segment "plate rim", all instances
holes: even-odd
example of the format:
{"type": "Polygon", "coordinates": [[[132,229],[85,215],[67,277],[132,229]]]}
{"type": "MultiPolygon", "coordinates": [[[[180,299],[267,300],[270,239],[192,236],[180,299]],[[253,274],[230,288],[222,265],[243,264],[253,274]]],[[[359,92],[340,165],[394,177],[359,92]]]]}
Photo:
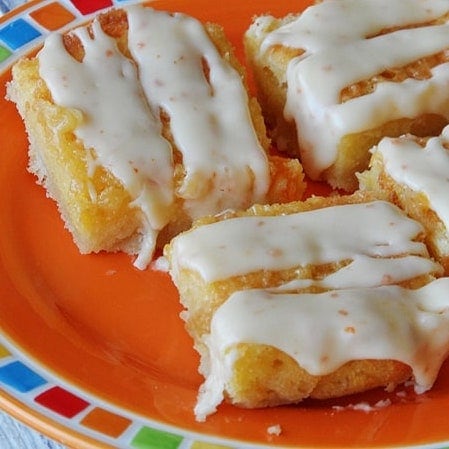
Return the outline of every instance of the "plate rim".
{"type": "MultiPolygon", "coordinates": [[[[106,449],[122,447],[123,441],[115,439],[107,442],[86,433],[80,432],[49,415],[44,414],[23,401],[17,396],[0,380],[0,408],[32,428],[54,439],[70,446],[89,449],[106,449]],[[118,441],[120,445],[111,444],[118,441]]],[[[24,364],[40,375],[48,377],[53,385],[70,385],[70,390],[77,392],[81,396],[92,398],[101,403],[106,401],[89,392],[81,391],[76,385],[72,385],[69,380],[59,376],[37,360],[22,347],[11,339],[0,326],[0,351],[3,345],[10,355],[0,359],[0,367],[4,366],[6,362],[18,361],[24,364]]],[[[137,417],[140,421],[139,426],[151,426],[155,429],[170,433],[181,433],[186,436],[183,440],[183,447],[189,447],[196,442],[229,447],[250,448],[264,448],[283,447],[277,444],[250,443],[219,436],[201,433],[162,423],[147,417],[137,417]]],[[[45,37],[51,32],[42,31],[42,35],[25,46],[19,51],[0,63],[0,73],[4,75],[18,58],[35,50],[41,45],[45,37]]],[[[54,0],[32,0],[0,17],[0,28],[16,17],[25,12],[30,12],[37,8],[54,2],[54,0]]],[[[99,11],[86,15],[81,15],[69,0],[57,0],[62,4],[69,5],[72,11],[79,14],[74,20],[59,30],[63,31],[88,20],[99,11]]],[[[449,447],[449,434],[447,440],[439,442],[421,445],[403,446],[409,449],[444,449],[449,447]]],[[[112,0],[113,6],[123,6],[138,3],[149,3],[145,0],[112,0]]],[[[377,449],[390,448],[394,446],[369,446],[377,449]]],[[[312,446],[294,446],[305,449],[312,446]]],[[[124,436],[130,437],[125,432],[124,436]]],[[[113,410],[119,407],[113,406],[113,410]]],[[[129,414],[137,416],[133,412],[129,414]]],[[[101,11],[107,10],[102,7],[101,11]]],[[[0,256],[0,265],[2,261],[0,256]]]]}

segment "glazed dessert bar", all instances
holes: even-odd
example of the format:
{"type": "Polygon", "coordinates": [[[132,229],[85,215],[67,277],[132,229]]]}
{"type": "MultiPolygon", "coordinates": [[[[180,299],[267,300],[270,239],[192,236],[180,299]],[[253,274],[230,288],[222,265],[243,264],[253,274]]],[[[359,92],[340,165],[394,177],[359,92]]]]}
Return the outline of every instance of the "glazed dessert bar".
{"type": "Polygon", "coordinates": [[[301,196],[305,186],[301,166],[298,161],[267,157],[269,144],[257,101],[247,94],[243,68],[237,61],[221,27],[213,24],[203,25],[195,19],[182,14],[173,14],[140,6],[112,10],[100,15],[89,24],[63,35],[51,34],[36,57],[19,61],[13,68],[13,78],[8,87],[8,97],[16,103],[25,123],[30,142],[30,170],[56,202],[66,225],[82,253],[119,250],[138,255],[135,265],[142,269],[147,266],[155,250],[181,230],[187,229],[193,219],[230,208],[246,208],[255,203],[286,201],[301,196]]]}
{"type": "MultiPolygon", "coordinates": [[[[374,387],[396,385],[412,375],[408,363],[389,360],[390,351],[378,352],[374,361],[371,353],[360,348],[357,358],[348,353],[344,361],[332,362],[332,369],[324,363],[312,370],[293,361],[284,350],[283,342],[290,339],[296,328],[302,326],[302,312],[290,310],[291,322],[287,325],[277,311],[277,299],[269,300],[270,295],[299,295],[305,294],[312,298],[339,296],[339,292],[361,289],[347,295],[375,295],[377,291],[368,289],[387,285],[393,288],[419,289],[442,274],[441,267],[430,258],[423,240],[425,231],[419,223],[407,217],[398,207],[365,193],[358,193],[350,196],[312,197],[306,201],[274,206],[255,206],[246,212],[200,221],[190,230],[175,237],[165,250],[170,266],[170,274],[179,291],[184,308],[183,318],[201,356],[200,372],[207,378],[196,411],[198,419],[204,419],[225,397],[229,402],[245,407],[258,407],[300,402],[305,397],[329,398],[366,390],[374,387]],[[266,335],[279,335],[280,341],[238,338],[228,347],[219,340],[226,334],[231,339],[235,336],[231,316],[250,331],[257,325],[259,314],[235,309],[230,313],[224,312],[236,301],[251,297],[252,307],[257,308],[257,297],[261,297],[260,312],[267,309],[268,322],[266,335]],[[226,324],[219,324],[223,313],[226,317],[226,324]],[[284,332],[272,333],[269,329],[278,328],[284,332]],[[223,383],[217,385],[218,372],[223,383]],[[319,389],[314,393],[315,386],[319,383],[319,389]]],[[[331,338],[330,334],[320,335],[314,331],[316,339],[331,338]]],[[[316,309],[308,319],[319,320],[316,309]]],[[[291,340],[303,345],[300,338],[291,340]]],[[[346,308],[342,305],[342,320],[346,308]]],[[[409,326],[406,320],[399,326],[409,326]]]]}
{"type": "Polygon", "coordinates": [[[313,294],[263,290],[249,290],[236,292],[219,308],[212,318],[211,331],[204,339],[207,346],[209,364],[203,367],[207,378],[201,389],[196,409],[197,419],[204,420],[225,399],[243,407],[261,407],[300,402],[304,398],[324,399],[333,398],[382,386],[391,391],[400,383],[412,379],[416,393],[423,393],[432,387],[449,350],[449,301],[448,297],[449,277],[438,279],[420,288],[414,290],[392,285],[376,287],[335,290],[313,294]]]}
{"type": "Polygon", "coordinates": [[[449,120],[449,97],[447,86],[449,79],[448,51],[449,47],[449,4],[444,0],[427,1],[415,0],[325,0],[310,7],[298,15],[292,14],[280,19],[267,15],[257,17],[246,32],[245,43],[247,58],[255,74],[259,98],[272,137],[280,149],[299,156],[306,172],[312,179],[325,181],[335,188],[353,191],[358,187],[356,173],[367,168],[370,157],[369,149],[385,136],[395,137],[407,133],[419,136],[437,136],[449,120]]]}

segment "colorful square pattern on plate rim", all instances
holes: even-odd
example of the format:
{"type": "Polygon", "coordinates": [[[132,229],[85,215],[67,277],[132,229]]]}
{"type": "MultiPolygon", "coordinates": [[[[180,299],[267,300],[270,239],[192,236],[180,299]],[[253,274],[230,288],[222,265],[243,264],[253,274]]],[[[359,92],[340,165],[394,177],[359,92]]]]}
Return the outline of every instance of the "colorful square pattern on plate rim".
{"type": "MultiPolygon", "coordinates": [[[[38,415],[74,436],[71,441],[89,441],[95,447],[120,447],[134,449],[214,449],[225,448],[222,440],[205,437],[192,433],[187,434],[175,428],[149,420],[117,407],[83,391],[47,372],[45,368],[27,357],[5,336],[0,334],[0,388],[6,397],[10,397],[12,402],[17,401],[20,407],[30,412],[34,416],[38,415]]],[[[33,1],[10,14],[0,18],[0,71],[12,64],[17,57],[34,48],[52,31],[66,29],[84,21],[93,14],[105,8],[138,2],[127,0],[47,0],[45,1],[33,1]]],[[[443,443],[417,447],[429,447],[443,449],[449,443],[443,443]]],[[[238,444],[240,448],[246,445],[238,444]]]]}
{"type": "MultiPolygon", "coordinates": [[[[103,443],[116,447],[123,447],[134,449],[226,449],[225,446],[206,442],[185,436],[164,426],[158,426],[120,410],[70,386],[51,376],[40,367],[35,365],[8,342],[4,341],[0,346],[0,388],[20,402],[23,406],[38,412],[70,430],[103,443]]],[[[0,336],[0,342],[5,337],[0,336]]]]}

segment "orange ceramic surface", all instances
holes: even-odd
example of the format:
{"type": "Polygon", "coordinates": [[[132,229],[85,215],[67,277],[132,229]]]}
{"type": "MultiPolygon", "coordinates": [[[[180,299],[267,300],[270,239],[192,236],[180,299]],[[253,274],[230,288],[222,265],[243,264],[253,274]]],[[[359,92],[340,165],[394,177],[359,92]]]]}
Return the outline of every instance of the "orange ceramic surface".
{"type": "Polygon", "coordinates": [[[47,29],[51,31],[57,30],[62,27],[74,20],[75,16],[68,9],[64,8],[60,3],[55,2],[44,6],[41,8],[31,12],[30,15],[36,21],[47,29]]]}
{"type": "MultiPolygon", "coordinates": [[[[27,171],[27,137],[14,105],[4,100],[5,84],[11,74],[7,71],[0,78],[0,205],[0,326],[8,339],[33,361],[71,385],[121,409],[170,426],[178,432],[191,432],[220,439],[221,444],[238,445],[254,443],[298,447],[372,447],[420,445],[449,441],[449,365],[444,366],[432,391],[418,397],[408,390],[390,394],[380,391],[332,402],[306,402],[298,406],[259,410],[246,410],[224,405],[204,423],[196,422],[192,412],[201,379],[197,372],[198,358],[178,316],[181,310],[176,291],[167,274],[151,270],[141,271],[134,268],[129,256],[118,254],[80,255],[63,225],[55,205],[27,171]],[[388,398],[392,404],[365,413],[347,405],[365,402],[373,406],[388,398]],[[280,436],[269,435],[266,428],[277,423],[283,428],[280,436]]],[[[247,2],[236,0],[213,2],[206,0],[163,0],[151,2],[152,6],[161,9],[186,12],[200,19],[222,23],[242,58],[241,36],[254,15],[268,12],[281,16],[305,7],[309,1],[265,0],[247,2]]],[[[36,413],[20,409],[14,399],[2,393],[0,404],[45,432],[52,434],[51,425],[36,413]]],[[[126,420],[106,413],[109,420],[108,433],[126,426],[126,420]]],[[[96,422],[103,412],[98,411],[85,418],[91,427],[102,426],[96,422]]],[[[91,447],[92,442],[86,438],[85,447],[91,447]]],[[[52,433],[61,436],[59,429],[52,433]]]]}

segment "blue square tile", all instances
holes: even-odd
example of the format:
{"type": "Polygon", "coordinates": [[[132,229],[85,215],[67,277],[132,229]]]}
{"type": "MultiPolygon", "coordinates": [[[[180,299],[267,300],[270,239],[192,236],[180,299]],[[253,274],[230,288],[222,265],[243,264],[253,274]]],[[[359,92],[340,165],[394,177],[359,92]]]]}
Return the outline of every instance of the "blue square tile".
{"type": "Polygon", "coordinates": [[[13,50],[16,50],[30,42],[35,39],[41,35],[40,31],[35,28],[25,20],[20,18],[9,23],[4,27],[0,29],[0,38],[7,46],[13,50]]]}
{"type": "Polygon", "coordinates": [[[18,361],[14,361],[0,368],[0,381],[18,391],[22,393],[25,393],[43,385],[47,383],[47,381],[39,375],[22,363],[18,361]]]}

